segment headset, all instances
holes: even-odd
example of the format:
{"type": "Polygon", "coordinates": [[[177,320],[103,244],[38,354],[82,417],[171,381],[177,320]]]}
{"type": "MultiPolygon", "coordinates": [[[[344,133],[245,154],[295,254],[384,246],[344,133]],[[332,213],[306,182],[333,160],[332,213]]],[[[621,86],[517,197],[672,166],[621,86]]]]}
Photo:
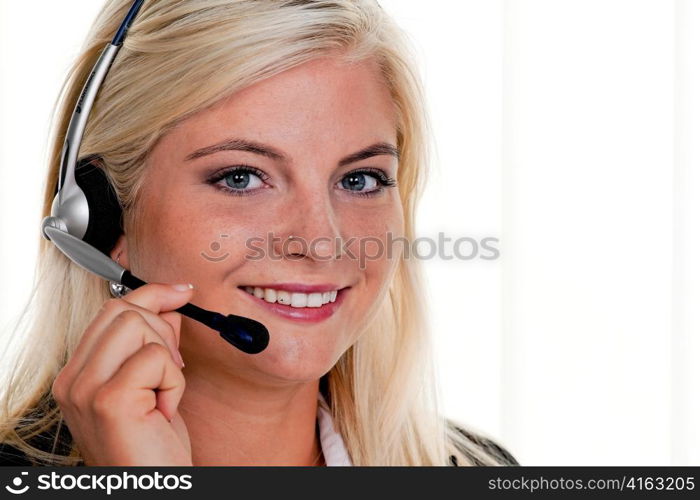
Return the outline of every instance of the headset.
{"type": "MultiPolygon", "coordinates": [[[[100,156],[94,155],[78,160],[77,156],[89,114],[102,83],[122,45],[128,30],[145,0],[135,0],[112,40],[102,51],[83,87],[69,123],[60,159],[60,173],[50,215],[42,219],[41,230],[43,237],[52,241],[60,251],[80,267],[105,279],[122,284],[131,290],[147,284],[111,259],[109,253],[122,232],[122,208],[118,198],[103,169],[99,165],[100,156]]],[[[264,350],[269,342],[269,333],[265,326],[252,319],[230,314],[226,316],[188,303],[175,310],[219,332],[220,336],[235,347],[246,353],[255,354],[264,350]]]]}

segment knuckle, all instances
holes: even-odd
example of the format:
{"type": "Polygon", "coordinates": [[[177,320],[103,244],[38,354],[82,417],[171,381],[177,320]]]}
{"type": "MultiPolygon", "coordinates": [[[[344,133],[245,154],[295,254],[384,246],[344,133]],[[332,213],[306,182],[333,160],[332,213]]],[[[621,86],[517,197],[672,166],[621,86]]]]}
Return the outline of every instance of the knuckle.
{"type": "Polygon", "coordinates": [[[102,307],[102,311],[115,311],[115,312],[124,308],[124,302],[122,299],[112,298],[104,302],[102,307]]]}
{"type": "Polygon", "coordinates": [[[69,405],[75,408],[81,408],[84,406],[84,402],[88,400],[87,389],[83,385],[79,383],[75,383],[68,389],[65,400],[69,405]]]}
{"type": "Polygon", "coordinates": [[[91,403],[91,408],[94,413],[103,417],[115,414],[115,410],[123,406],[121,399],[123,398],[123,392],[107,386],[102,386],[97,390],[91,403]]]}
{"type": "Polygon", "coordinates": [[[114,319],[121,324],[131,325],[143,321],[142,315],[138,312],[132,309],[125,309],[118,314],[114,319]]]}
{"type": "Polygon", "coordinates": [[[162,356],[170,356],[169,351],[165,346],[159,343],[155,342],[147,342],[142,348],[142,349],[146,355],[151,356],[156,358],[160,358],[162,356]]]}
{"type": "Polygon", "coordinates": [[[52,383],[51,392],[53,399],[59,403],[65,402],[65,390],[63,376],[63,371],[61,371],[56,377],[52,383]]]}

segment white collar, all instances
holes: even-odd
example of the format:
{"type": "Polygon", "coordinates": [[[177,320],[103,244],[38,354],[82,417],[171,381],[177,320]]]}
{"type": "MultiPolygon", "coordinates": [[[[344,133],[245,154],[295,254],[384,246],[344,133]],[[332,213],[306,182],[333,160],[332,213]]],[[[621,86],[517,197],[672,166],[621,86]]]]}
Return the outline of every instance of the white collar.
{"type": "Polygon", "coordinates": [[[350,459],[342,437],[335,429],[329,407],[323,395],[319,392],[318,395],[317,420],[318,421],[321,446],[325,462],[327,466],[351,466],[353,465],[350,459]]]}

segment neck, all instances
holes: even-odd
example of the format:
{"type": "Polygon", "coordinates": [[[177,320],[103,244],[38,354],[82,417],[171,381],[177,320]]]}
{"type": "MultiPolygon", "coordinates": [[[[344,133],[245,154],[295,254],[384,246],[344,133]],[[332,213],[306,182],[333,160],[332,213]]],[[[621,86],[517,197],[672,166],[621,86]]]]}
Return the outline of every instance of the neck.
{"type": "Polygon", "coordinates": [[[316,423],[318,380],[308,382],[271,387],[253,384],[249,381],[233,377],[230,373],[218,373],[207,367],[188,366],[182,370],[188,381],[178,409],[187,427],[190,437],[193,465],[290,466],[324,465],[316,423]]]}

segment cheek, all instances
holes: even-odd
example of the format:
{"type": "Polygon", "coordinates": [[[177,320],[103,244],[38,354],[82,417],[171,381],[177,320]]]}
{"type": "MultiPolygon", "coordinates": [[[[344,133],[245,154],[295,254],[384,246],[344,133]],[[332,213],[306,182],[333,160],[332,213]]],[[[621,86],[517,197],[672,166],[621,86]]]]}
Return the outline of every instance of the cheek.
{"type": "Polygon", "coordinates": [[[356,210],[350,210],[343,218],[344,237],[353,237],[352,243],[347,247],[351,254],[356,257],[360,266],[376,269],[392,266],[392,262],[396,260],[400,253],[404,233],[403,228],[403,215],[402,208],[398,200],[394,200],[376,209],[356,210]]]}
{"type": "Polygon", "coordinates": [[[152,198],[139,209],[139,216],[136,220],[130,251],[130,265],[147,281],[171,282],[182,281],[200,282],[206,280],[206,276],[221,269],[222,265],[230,265],[232,260],[244,258],[246,240],[254,234],[255,218],[250,217],[234,216],[228,211],[198,203],[184,204],[169,199],[172,198],[162,195],[156,198],[152,198]]]}

